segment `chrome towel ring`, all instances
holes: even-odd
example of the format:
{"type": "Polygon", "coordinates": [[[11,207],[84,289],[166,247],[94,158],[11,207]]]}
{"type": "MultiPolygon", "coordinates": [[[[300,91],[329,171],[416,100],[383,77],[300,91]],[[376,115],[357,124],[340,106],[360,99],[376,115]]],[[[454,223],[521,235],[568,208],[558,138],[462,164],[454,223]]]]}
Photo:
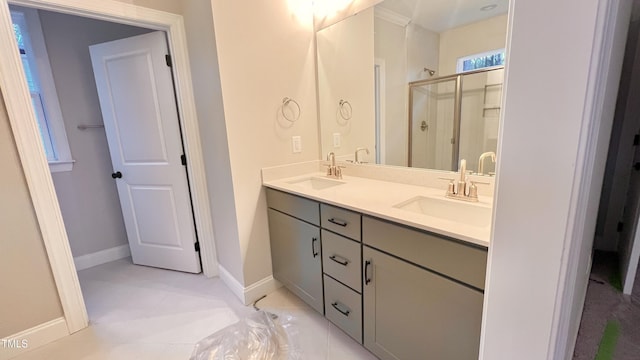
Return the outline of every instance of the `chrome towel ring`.
{"type": "Polygon", "coordinates": [[[341,117],[345,120],[349,120],[352,118],[352,114],[353,110],[351,105],[348,101],[341,99],[339,102],[339,112],[341,117]]]}
{"type": "Polygon", "coordinates": [[[288,97],[284,97],[282,103],[281,112],[284,118],[288,121],[292,123],[297,121],[300,117],[301,109],[299,105],[295,100],[288,97]],[[293,119],[288,116],[285,112],[285,107],[286,107],[291,103],[293,103],[297,109],[297,113],[295,110],[293,113],[293,119]]]}

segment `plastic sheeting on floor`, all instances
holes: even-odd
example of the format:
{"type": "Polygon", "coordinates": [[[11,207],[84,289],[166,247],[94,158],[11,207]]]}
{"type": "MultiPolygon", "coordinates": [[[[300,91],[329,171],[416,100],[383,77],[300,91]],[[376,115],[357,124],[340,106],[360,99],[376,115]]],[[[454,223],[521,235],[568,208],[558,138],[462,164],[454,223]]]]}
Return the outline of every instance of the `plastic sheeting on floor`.
{"type": "Polygon", "coordinates": [[[281,315],[276,317],[269,313],[262,311],[258,311],[241,320],[237,323],[227,327],[205,338],[196,344],[195,348],[190,360],[294,360],[303,359],[297,340],[298,329],[294,324],[292,316],[281,315]]]}

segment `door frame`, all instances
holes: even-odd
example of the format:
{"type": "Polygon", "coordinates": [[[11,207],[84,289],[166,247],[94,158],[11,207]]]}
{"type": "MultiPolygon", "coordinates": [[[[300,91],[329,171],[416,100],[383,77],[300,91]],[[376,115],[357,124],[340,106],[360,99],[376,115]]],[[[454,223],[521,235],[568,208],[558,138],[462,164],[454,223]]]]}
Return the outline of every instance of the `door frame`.
{"type": "Polygon", "coordinates": [[[625,276],[622,280],[623,290],[623,294],[631,296],[635,285],[635,280],[640,262],[640,207],[635,209],[636,211],[636,218],[633,231],[630,235],[630,239],[633,243],[631,247],[625,276]]]}
{"type": "Polygon", "coordinates": [[[8,4],[24,6],[163,31],[167,33],[169,50],[173,58],[174,84],[185,151],[188,160],[187,165],[194,217],[201,249],[200,254],[205,277],[219,276],[218,266],[200,136],[194,98],[183,16],[113,0],[0,0],[0,88],[4,98],[11,127],[54,278],[69,332],[73,333],[88,326],[88,318],[59,204],[45,154],[40,141],[36,118],[31,108],[31,102],[12,28],[8,4]]]}
{"type": "Polygon", "coordinates": [[[376,144],[375,155],[377,164],[386,164],[386,140],[385,136],[381,135],[383,130],[386,129],[386,84],[385,80],[386,70],[386,63],[384,59],[380,58],[375,58],[374,61],[375,85],[375,90],[377,103],[376,110],[376,144]]]}

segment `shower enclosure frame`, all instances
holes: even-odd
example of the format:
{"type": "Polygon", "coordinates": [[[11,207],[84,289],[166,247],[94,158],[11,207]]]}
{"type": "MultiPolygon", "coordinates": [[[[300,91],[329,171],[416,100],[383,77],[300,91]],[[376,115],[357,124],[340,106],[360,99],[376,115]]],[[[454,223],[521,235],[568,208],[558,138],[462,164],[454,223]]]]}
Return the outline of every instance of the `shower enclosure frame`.
{"type": "Polygon", "coordinates": [[[408,83],[408,157],[407,162],[409,167],[412,167],[413,147],[413,134],[412,130],[413,120],[413,101],[414,89],[419,86],[430,85],[455,80],[455,86],[453,124],[453,132],[450,144],[454,145],[452,151],[452,171],[458,171],[458,160],[460,149],[460,130],[462,110],[462,94],[463,76],[477,74],[497,70],[504,69],[504,65],[501,65],[449,75],[411,82],[408,83]]]}

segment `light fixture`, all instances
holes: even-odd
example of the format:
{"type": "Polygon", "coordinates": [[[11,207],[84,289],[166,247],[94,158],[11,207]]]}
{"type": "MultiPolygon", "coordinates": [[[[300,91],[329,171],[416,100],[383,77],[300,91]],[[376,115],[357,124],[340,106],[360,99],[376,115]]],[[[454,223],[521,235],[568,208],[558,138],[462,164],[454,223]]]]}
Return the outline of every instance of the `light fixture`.
{"type": "Polygon", "coordinates": [[[298,21],[301,25],[309,29],[313,30],[313,4],[312,0],[287,0],[289,9],[291,13],[298,21]]]}
{"type": "Polygon", "coordinates": [[[494,9],[498,6],[495,4],[489,4],[491,5],[487,5],[480,8],[481,11],[489,11],[494,9]]]}
{"type": "Polygon", "coordinates": [[[314,13],[316,17],[322,19],[326,18],[330,18],[334,16],[349,6],[355,0],[313,0],[314,13]]]}

